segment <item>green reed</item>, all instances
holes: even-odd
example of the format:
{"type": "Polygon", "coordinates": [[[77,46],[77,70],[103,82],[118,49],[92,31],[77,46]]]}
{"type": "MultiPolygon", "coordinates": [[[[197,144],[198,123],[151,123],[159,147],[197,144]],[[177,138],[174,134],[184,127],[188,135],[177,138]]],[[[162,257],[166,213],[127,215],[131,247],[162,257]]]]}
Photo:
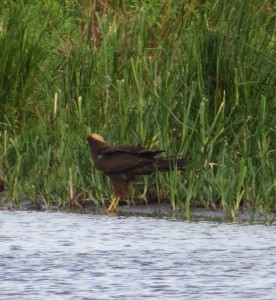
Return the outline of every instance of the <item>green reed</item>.
{"type": "Polygon", "coordinates": [[[164,1],[111,3],[103,1],[96,14],[80,7],[73,1],[46,1],[42,3],[5,1],[0,13],[0,166],[8,197],[15,205],[19,205],[22,196],[43,202],[47,205],[77,206],[85,201],[92,201],[98,206],[113,193],[108,180],[94,169],[85,137],[91,132],[99,132],[111,143],[141,143],[151,149],[165,149],[167,155],[181,155],[187,157],[187,167],[184,173],[175,171],[169,174],[157,174],[136,185],[134,197],[145,196],[146,191],[153,190],[160,200],[169,199],[174,209],[184,208],[186,216],[190,218],[192,209],[198,205],[223,208],[234,221],[241,206],[265,214],[268,223],[272,221],[276,200],[275,118],[276,106],[275,43],[275,7],[267,1],[208,1],[202,4],[185,0],[169,3],[164,1]]]}

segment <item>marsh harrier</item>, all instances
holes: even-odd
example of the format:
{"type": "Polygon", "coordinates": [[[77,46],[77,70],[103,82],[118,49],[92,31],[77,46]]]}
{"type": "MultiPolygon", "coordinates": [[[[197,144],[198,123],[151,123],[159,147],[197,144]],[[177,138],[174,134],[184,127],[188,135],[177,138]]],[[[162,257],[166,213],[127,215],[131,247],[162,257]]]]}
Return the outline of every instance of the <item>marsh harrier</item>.
{"type": "Polygon", "coordinates": [[[158,154],[165,151],[150,151],[139,145],[126,144],[113,146],[107,143],[99,134],[93,133],[87,138],[90,148],[94,165],[96,169],[105,173],[110,179],[114,189],[115,194],[107,211],[115,211],[120,199],[127,196],[131,193],[131,184],[135,179],[136,175],[147,175],[157,171],[169,171],[175,167],[179,170],[184,169],[184,159],[175,157],[158,157],[158,154]]]}

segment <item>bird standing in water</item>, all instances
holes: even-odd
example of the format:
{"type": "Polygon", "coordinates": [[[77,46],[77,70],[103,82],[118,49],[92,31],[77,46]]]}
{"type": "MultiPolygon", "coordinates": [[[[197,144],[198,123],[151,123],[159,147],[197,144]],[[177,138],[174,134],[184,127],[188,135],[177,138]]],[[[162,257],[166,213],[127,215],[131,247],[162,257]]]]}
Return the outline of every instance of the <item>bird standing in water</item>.
{"type": "Polygon", "coordinates": [[[150,151],[142,146],[129,144],[117,145],[114,146],[109,144],[99,134],[93,133],[87,138],[95,168],[104,173],[109,177],[113,186],[115,194],[112,198],[111,204],[108,208],[108,212],[115,211],[121,198],[128,196],[131,192],[131,184],[135,179],[136,175],[148,175],[157,171],[163,172],[172,170],[175,166],[179,170],[183,170],[185,162],[183,158],[171,157],[158,157],[158,154],[165,151],[150,151]]]}

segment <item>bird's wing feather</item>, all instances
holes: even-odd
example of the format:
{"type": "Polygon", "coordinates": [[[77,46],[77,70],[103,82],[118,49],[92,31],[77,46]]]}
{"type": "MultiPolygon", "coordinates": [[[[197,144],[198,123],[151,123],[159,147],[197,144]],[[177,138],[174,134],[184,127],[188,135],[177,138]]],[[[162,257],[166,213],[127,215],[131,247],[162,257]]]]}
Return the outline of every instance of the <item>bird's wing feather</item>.
{"type": "Polygon", "coordinates": [[[164,150],[151,151],[141,146],[133,145],[117,145],[119,146],[115,146],[104,148],[106,149],[101,150],[101,154],[116,153],[127,153],[138,156],[143,157],[153,158],[155,156],[160,153],[165,152],[164,150]]]}
{"type": "Polygon", "coordinates": [[[165,152],[164,150],[151,151],[147,150],[142,150],[144,151],[140,151],[139,154],[141,156],[151,158],[155,157],[157,154],[165,152]]]}
{"type": "Polygon", "coordinates": [[[103,171],[105,173],[115,173],[124,172],[132,170],[136,168],[140,168],[150,163],[152,163],[152,159],[150,158],[141,157],[138,155],[130,153],[124,152],[117,152],[119,151],[115,152],[102,153],[98,157],[98,158],[95,162],[95,167],[99,170],[103,171]]]}
{"type": "Polygon", "coordinates": [[[146,149],[144,147],[135,145],[118,145],[116,146],[108,147],[102,150],[101,153],[101,154],[116,153],[130,153],[133,155],[139,155],[140,152],[146,151],[146,149]]]}

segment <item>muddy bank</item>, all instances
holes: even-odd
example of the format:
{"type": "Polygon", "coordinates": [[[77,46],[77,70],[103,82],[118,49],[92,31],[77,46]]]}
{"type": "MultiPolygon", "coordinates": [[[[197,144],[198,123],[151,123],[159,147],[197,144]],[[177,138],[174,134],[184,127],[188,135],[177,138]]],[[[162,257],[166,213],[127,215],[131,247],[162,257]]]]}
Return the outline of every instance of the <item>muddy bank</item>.
{"type": "MultiPolygon", "coordinates": [[[[275,213],[271,215],[269,220],[263,215],[254,211],[249,209],[239,210],[236,215],[235,220],[228,214],[221,210],[198,207],[191,210],[189,220],[196,221],[232,222],[252,223],[272,224],[276,217],[275,213]]],[[[45,204],[35,203],[31,200],[23,197],[20,202],[15,206],[8,201],[4,197],[0,195],[0,210],[26,210],[49,211],[60,211],[80,213],[84,213],[107,214],[106,210],[106,206],[96,206],[91,201],[87,202],[81,206],[64,207],[64,208],[53,205],[49,208],[45,204]]],[[[117,212],[109,213],[114,215],[129,216],[143,216],[163,218],[173,218],[187,220],[187,213],[183,210],[174,211],[169,203],[157,203],[155,204],[145,204],[133,206],[119,206],[117,212]]]]}
{"type": "MultiPolygon", "coordinates": [[[[199,207],[191,210],[189,220],[196,221],[201,221],[224,222],[233,222],[266,224],[270,223],[265,216],[255,212],[248,210],[239,210],[236,215],[235,221],[231,216],[220,210],[199,207]]],[[[180,219],[187,220],[187,216],[185,210],[172,211],[170,204],[150,204],[152,205],[127,206],[123,206],[119,208],[118,213],[124,215],[136,215],[158,217],[162,217],[175,218],[180,219]]],[[[276,217],[274,214],[271,218],[272,219],[276,217]]]]}

